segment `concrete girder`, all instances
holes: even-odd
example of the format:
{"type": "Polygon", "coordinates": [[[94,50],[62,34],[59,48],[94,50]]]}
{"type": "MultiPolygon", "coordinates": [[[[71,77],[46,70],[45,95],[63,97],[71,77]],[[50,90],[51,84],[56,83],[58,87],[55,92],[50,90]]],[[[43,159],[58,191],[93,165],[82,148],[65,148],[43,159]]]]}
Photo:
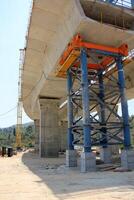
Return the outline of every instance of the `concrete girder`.
{"type": "MultiPolygon", "coordinates": [[[[44,71],[44,75],[40,79],[39,74],[37,76],[40,80],[38,85],[31,93],[31,97],[27,100],[28,103],[24,102],[25,111],[27,112],[32,119],[34,119],[34,109],[39,95],[55,97],[64,97],[66,90],[65,84],[67,80],[63,80],[63,82],[57,78],[56,81],[52,81],[55,77],[55,71],[57,67],[58,60],[71,38],[78,32],[83,36],[85,40],[96,43],[110,45],[114,46],[118,46],[125,42],[128,43],[130,49],[134,49],[134,37],[133,24],[129,25],[129,30],[125,29],[125,27],[118,27],[111,24],[106,21],[100,20],[102,21],[97,20],[93,13],[91,17],[85,9],[87,5],[91,8],[94,4],[94,8],[101,7],[104,15],[108,12],[112,18],[115,13],[122,17],[130,23],[134,18],[134,13],[127,9],[123,9],[110,5],[98,1],[76,0],[53,0],[53,6],[50,1],[46,0],[39,1],[35,0],[32,12],[31,20],[29,28],[29,33],[27,39],[27,44],[25,60],[24,68],[24,72],[23,79],[25,76],[26,72],[32,65],[36,73],[39,69],[44,71]],[[31,103],[31,110],[29,114],[29,108],[28,108],[31,103]],[[35,48],[31,51],[31,46],[35,48]],[[37,50],[42,51],[40,54],[37,50]],[[37,71],[35,70],[37,65],[37,71]]],[[[36,80],[33,80],[33,86],[37,85],[36,84],[36,80]]],[[[27,83],[29,79],[25,79],[27,83]]],[[[39,110],[35,113],[39,113],[39,110]]],[[[33,88],[31,85],[31,89],[33,88]]]]}

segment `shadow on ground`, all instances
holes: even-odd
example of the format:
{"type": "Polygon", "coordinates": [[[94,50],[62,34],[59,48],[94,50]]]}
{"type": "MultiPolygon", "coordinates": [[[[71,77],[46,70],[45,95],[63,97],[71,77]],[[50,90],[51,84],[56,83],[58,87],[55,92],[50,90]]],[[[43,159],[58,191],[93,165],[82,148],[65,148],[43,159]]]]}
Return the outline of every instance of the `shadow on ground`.
{"type": "Polygon", "coordinates": [[[42,183],[47,185],[52,191],[55,195],[59,197],[61,195],[69,195],[70,193],[74,194],[75,193],[81,193],[86,192],[90,193],[90,191],[95,191],[95,194],[99,194],[102,190],[106,192],[112,191],[124,192],[125,188],[132,190],[134,189],[134,172],[125,172],[121,173],[117,172],[100,172],[84,173],[80,173],[79,169],[69,169],[65,167],[65,158],[51,159],[42,159],[32,152],[25,152],[22,157],[22,161],[29,169],[30,170],[40,178],[37,182],[42,184],[42,183]]]}

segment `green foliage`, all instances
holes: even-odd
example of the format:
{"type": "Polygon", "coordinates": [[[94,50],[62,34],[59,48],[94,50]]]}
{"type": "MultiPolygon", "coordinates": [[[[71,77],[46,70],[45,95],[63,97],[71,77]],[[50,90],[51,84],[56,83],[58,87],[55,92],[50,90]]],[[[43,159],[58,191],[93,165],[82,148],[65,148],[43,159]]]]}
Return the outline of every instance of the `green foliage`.
{"type": "Polygon", "coordinates": [[[0,146],[4,146],[2,145],[6,146],[4,145],[9,146],[13,146],[13,145],[15,142],[15,137],[13,135],[11,130],[5,129],[0,129],[0,146]]]}
{"type": "MultiPolygon", "coordinates": [[[[24,124],[22,128],[22,146],[25,147],[33,147],[35,142],[35,138],[34,125],[31,123],[27,123],[29,124],[24,124]]],[[[6,145],[7,146],[14,146],[15,142],[15,126],[12,126],[12,127],[0,129],[0,146],[6,145]]]]}
{"type": "Polygon", "coordinates": [[[23,127],[22,141],[22,145],[26,147],[33,147],[35,142],[35,137],[34,126],[33,125],[29,125],[25,127],[23,127]]]}

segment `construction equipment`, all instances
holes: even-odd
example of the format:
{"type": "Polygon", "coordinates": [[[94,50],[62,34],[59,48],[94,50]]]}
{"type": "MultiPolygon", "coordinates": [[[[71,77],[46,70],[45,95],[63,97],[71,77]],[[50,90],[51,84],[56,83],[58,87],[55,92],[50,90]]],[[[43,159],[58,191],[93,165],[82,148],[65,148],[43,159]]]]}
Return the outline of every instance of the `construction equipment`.
{"type": "Polygon", "coordinates": [[[22,128],[22,106],[23,108],[22,97],[21,86],[22,82],[20,81],[22,81],[22,77],[20,76],[22,76],[23,64],[23,59],[24,49],[20,49],[20,54],[19,69],[19,74],[18,89],[18,97],[17,112],[17,118],[16,133],[16,145],[15,145],[18,150],[21,149],[22,144],[21,144],[22,128]]]}
{"type": "Polygon", "coordinates": [[[60,59],[59,63],[60,67],[58,68],[56,73],[57,77],[67,78],[68,111],[68,149],[73,150],[75,145],[82,145],[84,149],[84,152],[90,152],[92,146],[101,146],[105,149],[108,145],[123,144],[125,148],[130,148],[131,146],[129,124],[128,107],[125,94],[125,82],[123,70],[123,66],[127,63],[126,59],[128,55],[128,47],[126,43],[117,48],[85,42],[79,34],[74,37],[65,50],[60,59]],[[117,105],[120,101],[122,109],[122,117],[119,116],[117,112],[117,105]],[[117,70],[116,77],[112,74],[117,70]]]}

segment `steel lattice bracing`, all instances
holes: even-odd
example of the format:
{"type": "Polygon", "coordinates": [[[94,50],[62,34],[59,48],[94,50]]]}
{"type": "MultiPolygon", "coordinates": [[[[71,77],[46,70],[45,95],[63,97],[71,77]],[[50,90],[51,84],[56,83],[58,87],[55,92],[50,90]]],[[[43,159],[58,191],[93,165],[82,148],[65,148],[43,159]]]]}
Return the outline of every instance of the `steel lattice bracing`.
{"type": "Polygon", "coordinates": [[[121,96],[119,91],[119,87],[118,80],[113,76],[107,76],[104,70],[88,70],[88,92],[86,91],[87,96],[89,91],[89,101],[85,106],[85,102],[82,103],[82,98],[83,86],[84,78],[82,81],[82,76],[81,67],[79,66],[78,68],[72,67],[69,69],[68,76],[68,82],[72,77],[72,85],[70,89],[69,98],[71,101],[71,105],[73,113],[72,115],[73,117],[71,125],[72,132],[74,136],[73,144],[83,144],[84,135],[83,134],[83,118],[86,114],[90,115],[89,123],[89,127],[91,132],[91,144],[96,146],[97,145],[105,146],[109,145],[118,144],[122,144],[124,141],[122,131],[123,133],[123,121],[121,117],[117,114],[117,110],[116,105],[120,102],[121,96]],[[85,109],[87,113],[83,113],[83,107],[87,106],[85,109]],[[91,106],[88,105],[90,101],[91,106]],[[98,112],[92,112],[96,110],[98,112]]]}
{"type": "Polygon", "coordinates": [[[65,77],[65,72],[67,69],[67,80],[68,102],[68,149],[74,149],[74,145],[78,144],[83,145],[85,152],[90,152],[92,146],[101,146],[106,147],[109,145],[120,144],[124,144],[125,148],[131,147],[130,140],[129,119],[127,102],[125,94],[125,82],[123,69],[124,57],[127,53],[127,46],[123,44],[123,49],[113,48],[108,47],[104,46],[99,46],[89,43],[80,42],[76,43],[75,39],[66,50],[61,57],[60,63],[62,63],[61,67],[57,73],[57,75],[65,77]],[[121,102],[122,112],[122,117],[119,116],[117,112],[117,106],[119,102],[121,102]],[[77,51],[78,53],[76,59],[76,53],[72,54],[77,51]],[[116,71],[116,73],[112,74],[116,71]]]}

